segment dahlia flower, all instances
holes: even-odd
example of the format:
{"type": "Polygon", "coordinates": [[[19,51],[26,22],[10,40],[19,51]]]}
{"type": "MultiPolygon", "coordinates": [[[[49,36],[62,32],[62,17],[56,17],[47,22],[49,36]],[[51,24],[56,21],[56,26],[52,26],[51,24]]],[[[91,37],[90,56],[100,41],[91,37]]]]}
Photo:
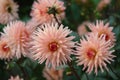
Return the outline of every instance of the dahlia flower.
{"type": "Polygon", "coordinates": [[[50,24],[46,23],[46,24],[40,26],[40,28],[39,28],[33,33],[32,38],[33,42],[32,40],[31,45],[34,45],[31,48],[32,55],[33,54],[35,55],[33,56],[35,60],[38,60],[40,64],[46,61],[46,66],[50,66],[54,68],[55,68],[55,67],[68,63],[66,62],[71,60],[70,56],[73,50],[72,49],[74,46],[74,42],[71,40],[74,39],[74,36],[70,36],[68,35],[72,32],[68,29],[68,27],[63,28],[63,25],[58,26],[58,24],[56,23],[52,24],[54,23],[50,24]]]}
{"type": "Polygon", "coordinates": [[[99,11],[103,10],[105,7],[111,3],[111,0],[101,0],[98,4],[96,9],[99,11]]]}
{"type": "Polygon", "coordinates": [[[43,71],[43,75],[46,79],[47,80],[63,80],[63,70],[62,69],[60,70],[56,70],[52,68],[48,69],[50,68],[45,67],[43,71]]]}
{"type": "Polygon", "coordinates": [[[105,39],[106,41],[110,40],[112,45],[113,43],[114,45],[115,40],[115,37],[113,31],[112,33],[113,27],[111,27],[110,28],[109,23],[104,24],[104,22],[102,21],[96,21],[96,25],[94,24],[90,24],[88,25],[89,27],[93,34],[94,32],[96,34],[97,32],[99,37],[100,36],[104,34],[105,35],[105,39]]]}
{"type": "Polygon", "coordinates": [[[12,0],[0,0],[0,22],[1,24],[5,24],[16,19],[18,19],[18,12],[17,14],[18,10],[18,5],[12,0]]]}
{"type": "Polygon", "coordinates": [[[0,59],[7,59],[8,60],[12,58],[13,57],[13,53],[11,51],[10,47],[9,47],[7,42],[2,36],[0,39],[0,59]]]}
{"type": "Polygon", "coordinates": [[[90,22],[86,21],[84,22],[78,26],[78,34],[81,36],[87,34],[88,32],[86,28],[86,25],[90,22]]]}
{"type": "Polygon", "coordinates": [[[90,73],[93,71],[94,68],[96,74],[97,74],[99,67],[103,73],[104,69],[103,71],[104,67],[107,71],[108,70],[107,65],[108,62],[110,65],[111,61],[115,61],[112,59],[115,57],[112,53],[115,51],[113,50],[111,50],[113,46],[110,46],[111,43],[110,40],[106,41],[105,38],[106,38],[105,35],[100,35],[102,36],[98,37],[98,34],[90,34],[92,35],[87,35],[80,40],[80,43],[78,47],[77,48],[77,55],[76,53],[77,57],[78,61],[77,60],[78,64],[78,65],[82,65],[84,66],[83,70],[87,69],[85,70],[88,70],[85,72],[90,73]]]}
{"type": "Polygon", "coordinates": [[[7,80],[24,80],[22,79],[17,75],[16,77],[11,76],[10,79],[7,80]]]}
{"type": "Polygon", "coordinates": [[[30,37],[31,31],[24,25],[26,24],[20,21],[16,21],[14,22],[9,23],[11,24],[7,24],[7,26],[3,29],[4,33],[2,33],[2,36],[4,36],[8,44],[8,46],[9,46],[16,57],[19,58],[22,56],[20,55],[26,56],[27,54],[28,52],[29,54],[28,47],[29,49],[28,43],[30,40],[29,35],[30,37]]]}
{"type": "Polygon", "coordinates": [[[64,3],[62,1],[56,0],[38,0],[34,2],[32,9],[31,16],[33,17],[33,21],[34,19],[35,21],[40,23],[40,24],[48,22],[52,22],[55,21],[54,16],[52,13],[55,13],[57,18],[59,19],[57,20],[62,20],[60,19],[64,18],[64,9],[65,11],[64,3]]]}

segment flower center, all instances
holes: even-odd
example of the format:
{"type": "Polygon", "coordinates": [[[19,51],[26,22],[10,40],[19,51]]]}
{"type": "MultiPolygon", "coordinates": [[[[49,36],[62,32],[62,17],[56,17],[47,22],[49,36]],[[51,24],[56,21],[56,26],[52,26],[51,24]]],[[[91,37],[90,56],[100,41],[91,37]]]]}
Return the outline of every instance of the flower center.
{"type": "Polygon", "coordinates": [[[56,7],[52,6],[54,7],[48,7],[48,14],[57,14],[58,13],[56,7]]]}
{"type": "Polygon", "coordinates": [[[6,45],[8,44],[4,44],[2,47],[2,50],[5,52],[7,52],[11,49],[6,45]]]}
{"type": "Polygon", "coordinates": [[[21,41],[22,42],[26,42],[29,37],[29,33],[25,30],[24,30],[20,32],[20,36],[19,37],[21,41]]]}
{"type": "Polygon", "coordinates": [[[24,34],[26,37],[27,38],[29,38],[29,34],[25,29],[24,34]]]}
{"type": "Polygon", "coordinates": [[[102,32],[98,34],[99,38],[102,34],[105,35],[105,39],[107,42],[110,38],[108,34],[104,32],[102,32]]]}
{"type": "Polygon", "coordinates": [[[44,11],[40,10],[39,13],[40,11],[40,15],[44,15],[46,13],[44,11]]]}
{"type": "Polygon", "coordinates": [[[53,51],[57,51],[58,47],[58,43],[54,42],[51,42],[49,45],[49,47],[50,51],[55,52],[53,51]]]}
{"type": "Polygon", "coordinates": [[[87,52],[87,56],[89,59],[93,59],[95,56],[97,52],[93,49],[89,49],[87,52]]]}
{"type": "Polygon", "coordinates": [[[6,4],[6,9],[10,14],[12,10],[12,9],[10,5],[11,4],[6,4]]]}
{"type": "Polygon", "coordinates": [[[109,39],[109,37],[106,33],[105,38],[105,40],[108,41],[109,39]]]}
{"type": "Polygon", "coordinates": [[[11,9],[12,10],[10,6],[7,8],[7,9],[9,13],[11,13],[11,9]]]}

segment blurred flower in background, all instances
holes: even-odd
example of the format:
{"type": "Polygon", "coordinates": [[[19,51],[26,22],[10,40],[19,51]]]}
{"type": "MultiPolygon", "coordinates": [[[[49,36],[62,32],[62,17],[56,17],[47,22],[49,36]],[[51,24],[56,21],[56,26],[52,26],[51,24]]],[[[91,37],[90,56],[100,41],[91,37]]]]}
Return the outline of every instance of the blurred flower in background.
{"type": "Polygon", "coordinates": [[[92,34],[93,33],[97,34],[98,33],[99,38],[101,35],[105,35],[105,39],[106,41],[110,40],[112,45],[114,44],[116,40],[115,39],[115,35],[113,34],[116,34],[112,32],[113,28],[114,27],[110,27],[109,24],[109,23],[104,24],[104,22],[102,21],[96,21],[96,24],[92,23],[91,22],[88,26],[90,29],[92,34]]]}
{"type": "Polygon", "coordinates": [[[83,23],[79,25],[77,31],[78,29],[78,34],[81,36],[87,34],[88,32],[87,27],[86,26],[91,22],[86,21],[84,22],[83,23]]]}
{"type": "Polygon", "coordinates": [[[19,18],[18,13],[18,8],[19,6],[12,0],[0,0],[0,23],[2,24],[6,24],[10,22],[11,21],[15,20],[19,18]]]}
{"type": "Polygon", "coordinates": [[[52,69],[54,68],[49,68],[45,67],[43,70],[43,75],[46,79],[47,80],[63,80],[63,70],[62,69],[58,70],[52,69]]]}
{"type": "Polygon", "coordinates": [[[16,77],[11,76],[10,79],[7,80],[24,80],[17,75],[16,77]]]}
{"type": "Polygon", "coordinates": [[[100,11],[104,9],[104,7],[106,7],[109,3],[110,5],[111,0],[100,0],[99,4],[97,6],[97,10],[100,11]]]}
{"type": "Polygon", "coordinates": [[[64,10],[65,12],[64,2],[57,0],[36,0],[38,1],[34,2],[32,9],[31,15],[33,20],[40,23],[40,24],[48,22],[52,22],[55,21],[54,16],[54,14],[57,18],[59,20],[63,19],[65,15],[64,10]]]}

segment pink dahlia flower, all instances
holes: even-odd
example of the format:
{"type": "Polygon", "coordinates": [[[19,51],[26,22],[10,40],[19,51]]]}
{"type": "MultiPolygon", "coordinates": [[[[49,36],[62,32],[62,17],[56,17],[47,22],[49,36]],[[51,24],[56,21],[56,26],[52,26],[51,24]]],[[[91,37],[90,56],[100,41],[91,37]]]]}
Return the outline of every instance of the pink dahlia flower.
{"type": "Polygon", "coordinates": [[[90,24],[88,23],[90,22],[86,21],[84,22],[78,26],[78,34],[81,36],[87,34],[88,32],[87,27],[86,29],[87,24],[90,24]]]}
{"type": "Polygon", "coordinates": [[[34,33],[32,36],[33,41],[30,43],[33,45],[31,49],[31,50],[34,55],[34,57],[33,55],[34,59],[39,61],[39,63],[44,63],[42,62],[46,61],[46,66],[50,66],[54,68],[63,64],[66,64],[68,60],[69,61],[71,60],[70,56],[73,50],[72,49],[74,46],[74,42],[71,40],[74,39],[74,36],[69,36],[69,34],[73,31],[71,31],[67,28],[69,27],[63,28],[63,25],[58,26],[58,24],[57,23],[53,24],[53,23],[51,24],[47,24],[40,26],[43,28],[38,28],[34,33]]]}
{"type": "Polygon", "coordinates": [[[5,24],[11,21],[18,19],[18,12],[17,14],[18,10],[18,5],[12,0],[0,0],[0,22],[1,24],[5,24]]]}
{"type": "Polygon", "coordinates": [[[88,25],[90,29],[92,32],[92,33],[96,33],[94,34],[98,33],[99,38],[101,35],[105,35],[105,39],[106,41],[110,40],[112,45],[113,43],[114,45],[115,40],[116,42],[115,37],[113,31],[112,33],[113,27],[111,27],[110,28],[109,23],[104,24],[104,22],[102,21],[96,21],[96,25],[94,24],[90,24],[88,25]]]}
{"type": "Polygon", "coordinates": [[[104,8],[112,2],[112,0],[101,0],[98,4],[96,9],[99,11],[103,10],[104,8]]]}
{"type": "Polygon", "coordinates": [[[10,47],[8,45],[7,41],[2,37],[1,36],[0,43],[0,59],[7,59],[8,60],[12,58],[13,57],[13,53],[11,51],[10,47]]]}
{"type": "Polygon", "coordinates": [[[64,19],[64,13],[65,9],[64,4],[62,1],[56,0],[36,0],[38,1],[34,2],[32,9],[31,16],[33,17],[33,21],[34,19],[35,21],[40,23],[40,24],[48,22],[52,22],[55,21],[53,14],[49,14],[54,11],[56,14],[56,16],[60,21],[63,17],[64,19]]]}
{"type": "Polygon", "coordinates": [[[7,80],[24,80],[22,79],[18,76],[15,77],[11,76],[10,79],[7,80]]]}
{"type": "Polygon", "coordinates": [[[104,71],[103,69],[104,67],[107,71],[108,70],[106,62],[107,63],[109,63],[110,65],[111,61],[115,61],[112,59],[115,57],[112,53],[115,51],[113,50],[111,50],[113,46],[110,47],[111,42],[109,41],[111,40],[106,41],[105,38],[106,38],[105,35],[103,35],[99,37],[98,38],[98,34],[93,34],[89,35],[86,35],[84,39],[83,37],[80,41],[80,43],[78,47],[77,48],[77,53],[78,65],[84,65],[83,71],[84,70],[86,69],[87,71],[85,72],[90,73],[93,71],[94,68],[96,75],[98,71],[98,68],[100,68],[102,72],[104,71]]]}
{"type": "Polygon", "coordinates": [[[48,69],[50,68],[45,67],[43,71],[43,75],[46,79],[47,80],[63,80],[63,70],[56,70],[52,68],[48,69]]]}
{"type": "Polygon", "coordinates": [[[12,22],[6,26],[3,30],[4,30],[4,33],[2,33],[2,37],[3,35],[8,43],[8,46],[10,46],[12,51],[18,59],[19,57],[20,59],[21,55],[26,56],[27,53],[29,53],[28,48],[29,48],[28,43],[30,41],[30,37],[29,39],[31,32],[25,25],[26,24],[20,21],[14,21],[16,22],[12,22]]]}

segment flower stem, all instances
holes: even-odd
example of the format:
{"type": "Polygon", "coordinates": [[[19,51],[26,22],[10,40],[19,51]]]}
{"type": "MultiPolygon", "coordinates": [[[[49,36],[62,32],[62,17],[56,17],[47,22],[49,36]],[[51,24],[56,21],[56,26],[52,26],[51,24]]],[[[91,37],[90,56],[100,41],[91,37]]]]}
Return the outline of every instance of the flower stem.
{"type": "Polygon", "coordinates": [[[49,76],[51,80],[55,80],[46,70],[45,73],[49,76]]]}
{"type": "Polygon", "coordinates": [[[117,77],[120,79],[120,76],[114,71],[110,65],[109,66],[109,67],[111,70],[116,76],[117,77]]]}
{"type": "Polygon", "coordinates": [[[29,80],[29,77],[27,73],[24,68],[20,65],[22,59],[18,59],[20,60],[16,61],[16,63],[22,72],[25,79],[25,80],[29,80]]]}
{"type": "Polygon", "coordinates": [[[59,26],[60,26],[61,23],[59,22],[56,16],[56,14],[53,14],[55,19],[59,26]]]}
{"type": "Polygon", "coordinates": [[[69,66],[71,70],[78,80],[81,80],[79,76],[72,65],[72,63],[70,62],[68,62],[68,66],[69,66]]]}
{"type": "Polygon", "coordinates": [[[85,73],[87,80],[89,80],[89,78],[87,74],[85,73]]]}

